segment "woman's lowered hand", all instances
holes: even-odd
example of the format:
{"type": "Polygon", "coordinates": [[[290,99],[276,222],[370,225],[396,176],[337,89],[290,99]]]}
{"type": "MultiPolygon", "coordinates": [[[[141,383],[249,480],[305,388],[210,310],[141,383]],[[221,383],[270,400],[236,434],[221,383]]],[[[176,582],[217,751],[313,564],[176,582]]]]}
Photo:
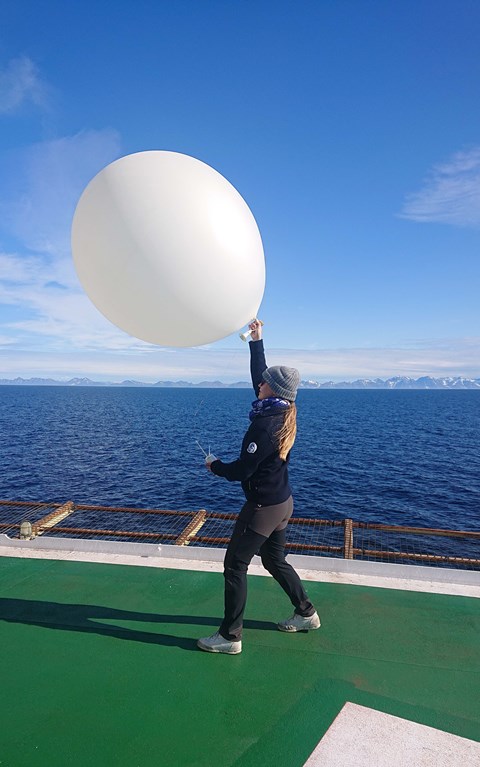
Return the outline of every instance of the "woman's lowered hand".
{"type": "Polygon", "coordinates": [[[207,470],[211,472],[211,464],[218,459],[217,458],[216,456],[210,453],[206,456],[205,461],[205,465],[207,469],[207,470]]]}

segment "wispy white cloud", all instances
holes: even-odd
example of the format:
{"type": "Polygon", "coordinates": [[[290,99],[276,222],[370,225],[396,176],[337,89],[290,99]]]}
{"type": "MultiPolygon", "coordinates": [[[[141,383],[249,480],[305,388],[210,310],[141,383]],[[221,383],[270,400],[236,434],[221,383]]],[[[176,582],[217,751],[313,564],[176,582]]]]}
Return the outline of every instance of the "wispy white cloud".
{"type": "Polygon", "coordinates": [[[121,154],[121,140],[117,131],[111,129],[83,131],[75,135],[38,143],[3,160],[3,178],[0,184],[0,210],[4,227],[27,248],[59,258],[70,259],[70,235],[71,223],[76,204],[85,186],[95,174],[121,154]]]}
{"type": "Polygon", "coordinates": [[[442,376],[452,376],[461,375],[475,378],[480,376],[480,338],[453,338],[449,339],[430,339],[406,343],[401,346],[393,347],[345,348],[311,351],[275,352],[269,359],[269,364],[278,364],[284,353],[288,355],[289,363],[300,370],[303,378],[311,378],[315,380],[352,380],[356,378],[385,378],[399,375],[417,377],[425,375],[442,376]]]}
{"type": "Polygon", "coordinates": [[[0,335],[0,347],[6,347],[15,344],[15,339],[10,336],[4,335],[0,335]]]}
{"type": "Polygon", "coordinates": [[[84,131],[74,136],[36,144],[21,152],[3,159],[4,171],[0,180],[0,212],[4,238],[13,236],[18,245],[16,252],[0,252],[0,330],[8,340],[16,339],[19,349],[43,347],[45,351],[81,349],[135,349],[140,352],[146,345],[117,330],[97,311],[83,292],[73,267],[70,249],[70,230],[75,206],[86,184],[100,169],[120,155],[120,138],[116,130],[84,131]],[[9,308],[17,309],[14,322],[9,308]]]}
{"type": "Polygon", "coordinates": [[[39,277],[43,272],[43,278],[48,281],[49,277],[45,269],[43,260],[37,257],[28,256],[20,257],[14,254],[0,253],[0,290],[4,289],[3,297],[8,303],[8,293],[5,286],[26,284],[38,281],[39,277]]]}
{"type": "Polygon", "coordinates": [[[475,147],[470,150],[454,154],[447,162],[434,166],[420,190],[407,196],[400,217],[420,222],[433,222],[449,224],[464,227],[480,227],[480,147],[475,147]]]}
{"type": "Polygon", "coordinates": [[[10,59],[4,68],[0,70],[0,114],[9,115],[15,114],[22,106],[29,103],[41,108],[47,108],[49,87],[43,80],[34,62],[26,56],[10,59]]]}
{"type": "Polygon", "coordinates": [[[40,342],[46,351],[61,350],[70,352],[74,349],[103,349],[107,352],[130,349],[140,353],[150,346],[119,331],[98,312],[82,291],[72,270],[68,274],[62,262],[39,255],[22,256],[0,253],[0,305],[19,308],[24,318],[13,321],[7,320],[0,324],[8,339],[16,339],[18,349],[35,348],[40,342]]]}
{"type": "MultiPolygon", "coordinates": [[[[219,380],[229,383],[249,379],[248,363],[249,359],[248,349],[243,345],[236,350],[226,349],[160,349],[148,346],[148,354],[139,350],[119,348],[108,351],[100,349],[92,351],[72,350],[68,353],[9,350],[0,351],[0,362],[4,377],[29,376],[58,377],[86,376],[98,380],[118,381],[129,378],[150,382],[160,380],[187,380],[192,382],[219,380]]],[[[401,348],[372,348],[307,350],[273,349],[267,351],[268,364],[284,364],[297,367],[300,371],[302,378],[320,381],[350,381],[360,378],[386,378],[400,374],[417,378],[423,375],[480,377],[480,338],[437,340],[406,344],[401,348]]]]}

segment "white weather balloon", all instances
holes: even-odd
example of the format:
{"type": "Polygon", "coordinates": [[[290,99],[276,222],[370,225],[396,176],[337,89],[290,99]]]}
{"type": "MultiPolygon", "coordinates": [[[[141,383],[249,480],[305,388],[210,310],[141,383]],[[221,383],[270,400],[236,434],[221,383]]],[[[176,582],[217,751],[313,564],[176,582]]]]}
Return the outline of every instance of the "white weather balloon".
{"type": "Polygon", "coordinates": [[[97,309],[115,325],[135,337],[158,345],[180,347],[203,345],[225,337],[246,325],[258,312],[265,286],[265,266],[261,236],[250,209],[235,188],[219,173],[201,161],[183,154],[167,151],[146,151],[123,157],[102,169],[86,187],[77,205],[72,226],[72,250],[75,267],[82,286],[97,309]]]}

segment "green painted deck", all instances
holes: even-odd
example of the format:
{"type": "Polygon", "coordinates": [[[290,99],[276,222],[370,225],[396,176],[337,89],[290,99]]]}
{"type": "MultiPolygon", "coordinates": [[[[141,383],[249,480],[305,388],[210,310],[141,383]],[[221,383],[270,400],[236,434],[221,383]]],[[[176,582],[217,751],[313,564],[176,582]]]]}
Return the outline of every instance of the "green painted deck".
{"type": "Polygon", "coordinates": [[[276,631],[275,622],[291,613],[289,602],[272,578],[250,576],[243,653],[235,657],[203,653],[196,648],[196,639],[217,629],[222,609],[222,575],[215,573],[21,558],[0,558],[0,646],[1,650],[0,767],[123,767],[301,767],[347,700],[480,742],[480,599],[326,583],[308,583],[308,590],[322,617],[320,631],[290,635],[276,631]]]}

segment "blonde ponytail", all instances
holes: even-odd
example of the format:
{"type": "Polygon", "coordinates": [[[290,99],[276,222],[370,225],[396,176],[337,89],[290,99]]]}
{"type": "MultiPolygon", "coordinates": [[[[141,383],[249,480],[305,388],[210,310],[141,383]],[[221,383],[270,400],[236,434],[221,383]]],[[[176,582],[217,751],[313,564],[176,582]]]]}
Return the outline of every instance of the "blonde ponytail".
{"type": "Polygon", "coordinates": [[[286,411],[284,421],[282,426],[277,434],[277,436],[279,443],[279,454],[281,459],[285,461],[294,443],[297,429],[296,422],[296,406],[294,402],[292,402],[288,410],[286,411]]]}

